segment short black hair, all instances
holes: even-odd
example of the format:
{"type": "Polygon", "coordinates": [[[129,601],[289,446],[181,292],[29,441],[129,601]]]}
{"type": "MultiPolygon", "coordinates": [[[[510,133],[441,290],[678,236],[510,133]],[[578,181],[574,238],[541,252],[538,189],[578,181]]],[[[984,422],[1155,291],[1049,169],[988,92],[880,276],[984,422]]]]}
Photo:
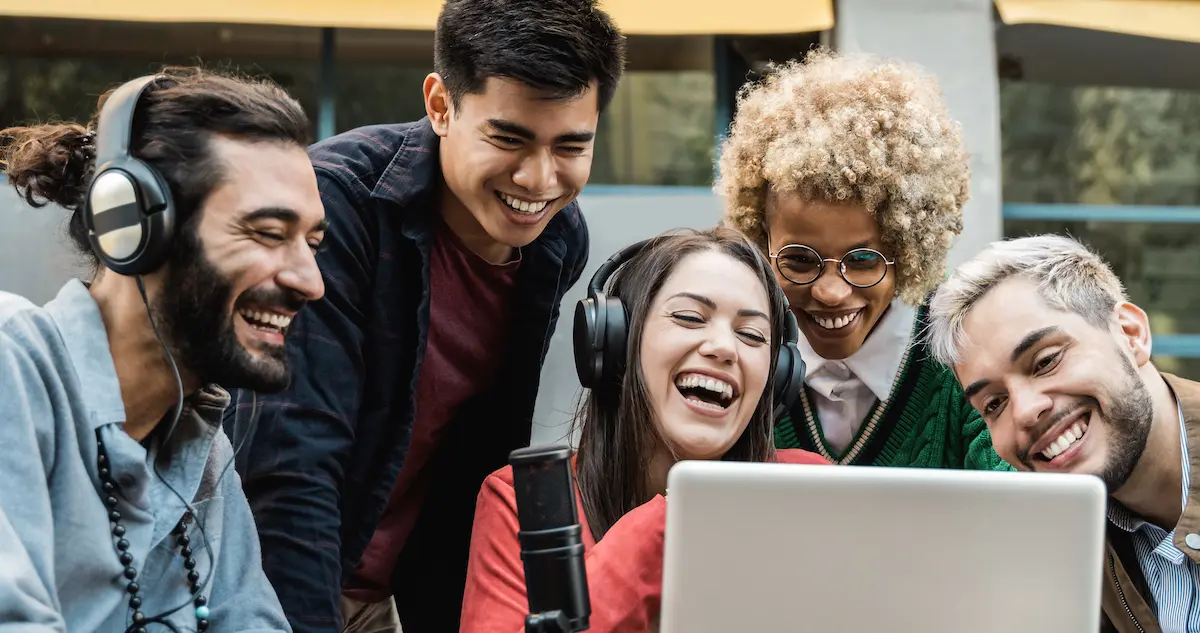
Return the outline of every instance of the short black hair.
{"type": "Polygon", "coordinates": [[[595,80],[598,85],[598,104],[601,112],[609,105],[624,69],[625,39],[609,16],[597,6],[596,0],[447,0],[440,13],[435,34],[434,68],[441,76],[455,106],[459,105],[462,95],[482,93],[487,79],[493,77],[509,78],[549,94],[551,98],[569,98],[580,94],[595,80]]]}

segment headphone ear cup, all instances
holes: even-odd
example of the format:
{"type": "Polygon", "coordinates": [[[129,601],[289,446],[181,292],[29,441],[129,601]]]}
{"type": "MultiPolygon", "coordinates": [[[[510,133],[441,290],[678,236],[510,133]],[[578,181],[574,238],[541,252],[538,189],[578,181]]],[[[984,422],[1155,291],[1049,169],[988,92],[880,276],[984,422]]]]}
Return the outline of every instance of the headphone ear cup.
{"type": "MultiPolygon", "coordinates": [[[[593,388],[601,379],[603,368],[603,347],[597,343],[602,340],[605,325],[603,311],[597,308],[597,297],[589,297],[577,302],[574,318],[573,331],[573,343],[576,369],[581,385],[586,388],[593,388]]],[[[603,299],[602,295],[598,298],[603,299]]]]}
{"type": "Polygon", "coordinates": [[[786,318],[787,331],[780,349],[774,380],[774,416],[776,423],[790,412],[804,383],[806,367],[801,355],[798,344],[799,330],[795,315],[789,311],[786,318]]]}
{"type": "Polygon", "coordinates": [[[623,374],[627,353],[627,334],[628,322],[626,310],[621,300],[617,298],[604,297],[603,311],[606,319],[603,351],[604,363],[603,381],[607,383],[619,380],[623,374]]]}
{"type": "Polygon", "coordinates": [[[136,159],[128,158],[102,169],[93,180],[85,200],[84,220],[93,252],[105,267],[123,275],[140,275],[154,272],[166,261],[174,236],[176,221],[176,214],[169,188],[156,171],[136,159]]]}

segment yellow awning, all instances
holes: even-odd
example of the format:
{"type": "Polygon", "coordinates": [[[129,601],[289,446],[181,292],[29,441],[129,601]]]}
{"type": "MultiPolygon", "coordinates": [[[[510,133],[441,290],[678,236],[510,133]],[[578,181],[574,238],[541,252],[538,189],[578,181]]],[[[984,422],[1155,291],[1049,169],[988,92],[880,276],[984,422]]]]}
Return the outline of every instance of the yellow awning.
{"type": "Polygon", "coordinates": [[[1196,0],[994,0],[1004,24],[1034,23],[1089,29],[1157,38],[1187,41],[1200,43],[1200,1],[1196,0]]]}
{"type": "MultiPolygon", "coordinates": [[[[443,0],[38,0],[0,0],[0,16],[85,19],[148,22],[235,23],[322,27],[427,30],[434,28],[443,0]]],[[[740,0],[733,4],[725,0],[600,0],[602,4],[626,34],[667,35],[707,34],[780,34],[827,30],[834,24],[833,0],[740,0]]]]}

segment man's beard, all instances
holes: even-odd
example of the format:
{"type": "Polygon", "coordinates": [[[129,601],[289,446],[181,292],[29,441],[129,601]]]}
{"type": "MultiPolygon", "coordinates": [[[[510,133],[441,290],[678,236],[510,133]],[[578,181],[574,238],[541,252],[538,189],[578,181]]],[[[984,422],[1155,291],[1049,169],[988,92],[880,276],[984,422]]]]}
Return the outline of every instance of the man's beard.
{"type": "MultiPolygon", "coordinates": [[[[257,359],[239,342],[234,325],[235,314],[230,313],[233,291],[231,282],[208,261],[193,227],[185,225],[177,236],[167,266],[161,295],[155,303],[155,317],[163,329],[163,334],[181,369],[191,373],[204,384],[214,383],[228,389],[242,388],[267,393],[280,391],[290,383],[290,376],[286,347],[259,345],[257,359]]],[[[239,301],[261,308],[278,307],[297,311],[304,301],[283,291],[251,291],[239,296],[239,301]]]]}
{"type": "Polygon", "coordinates": [[[1110,494],[1115,493],[1125,484],[1145,451],[1153,419],[1153,404],[1149,391],[1130,360],[1119,350],[1113,349],[1121,362],[1125,383],[1111,393],[1112,408],[1105,417],[1110,437],[1108,443],[1109,456],[1100,475],[1110,494]]]}
{"type": "MultiPolygon", "coordinates": [[[[1121,367],[1122,380],[1115,387],[1107,389],[1107,399],[1112,405],[1107,409],[1103,409],[1095,397],[1082,397],[1059,409],[1052,414],[1047,425],[1052,426],[1067,416],[1085,407],[1091,409],[1106,427],[1108,434],[1108,457],[1100,472],[1096,473],[1104,482],[1110,495],[1120,489],[1128,479],[1145,450],[1153,417],[1153,406],[1150,393],[1130,360],[1114,346],[1114,353],[1121,367]]],[[[1026,450],[1017,456],[1031,470],[1036,470],[1034,464],[1035,458],[1026,450]]]]}

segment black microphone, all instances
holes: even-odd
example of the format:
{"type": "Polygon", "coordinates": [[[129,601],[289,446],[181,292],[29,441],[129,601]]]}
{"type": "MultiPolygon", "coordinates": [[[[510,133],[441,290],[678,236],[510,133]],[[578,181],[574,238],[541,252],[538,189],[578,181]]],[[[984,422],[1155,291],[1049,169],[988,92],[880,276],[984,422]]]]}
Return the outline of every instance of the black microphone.
{"type": "Polygon", "coordinates": [[[509,458],[512,467],[519,526],[519,538],[525,575],[529,614],[526,619],[526,632],[571,633],[589,630],[590,605],[582,540],[582,529],[577,514],[574,479],[571,458],[574,452],[567,444],[529,447],[512,451],[509,458]]]}

